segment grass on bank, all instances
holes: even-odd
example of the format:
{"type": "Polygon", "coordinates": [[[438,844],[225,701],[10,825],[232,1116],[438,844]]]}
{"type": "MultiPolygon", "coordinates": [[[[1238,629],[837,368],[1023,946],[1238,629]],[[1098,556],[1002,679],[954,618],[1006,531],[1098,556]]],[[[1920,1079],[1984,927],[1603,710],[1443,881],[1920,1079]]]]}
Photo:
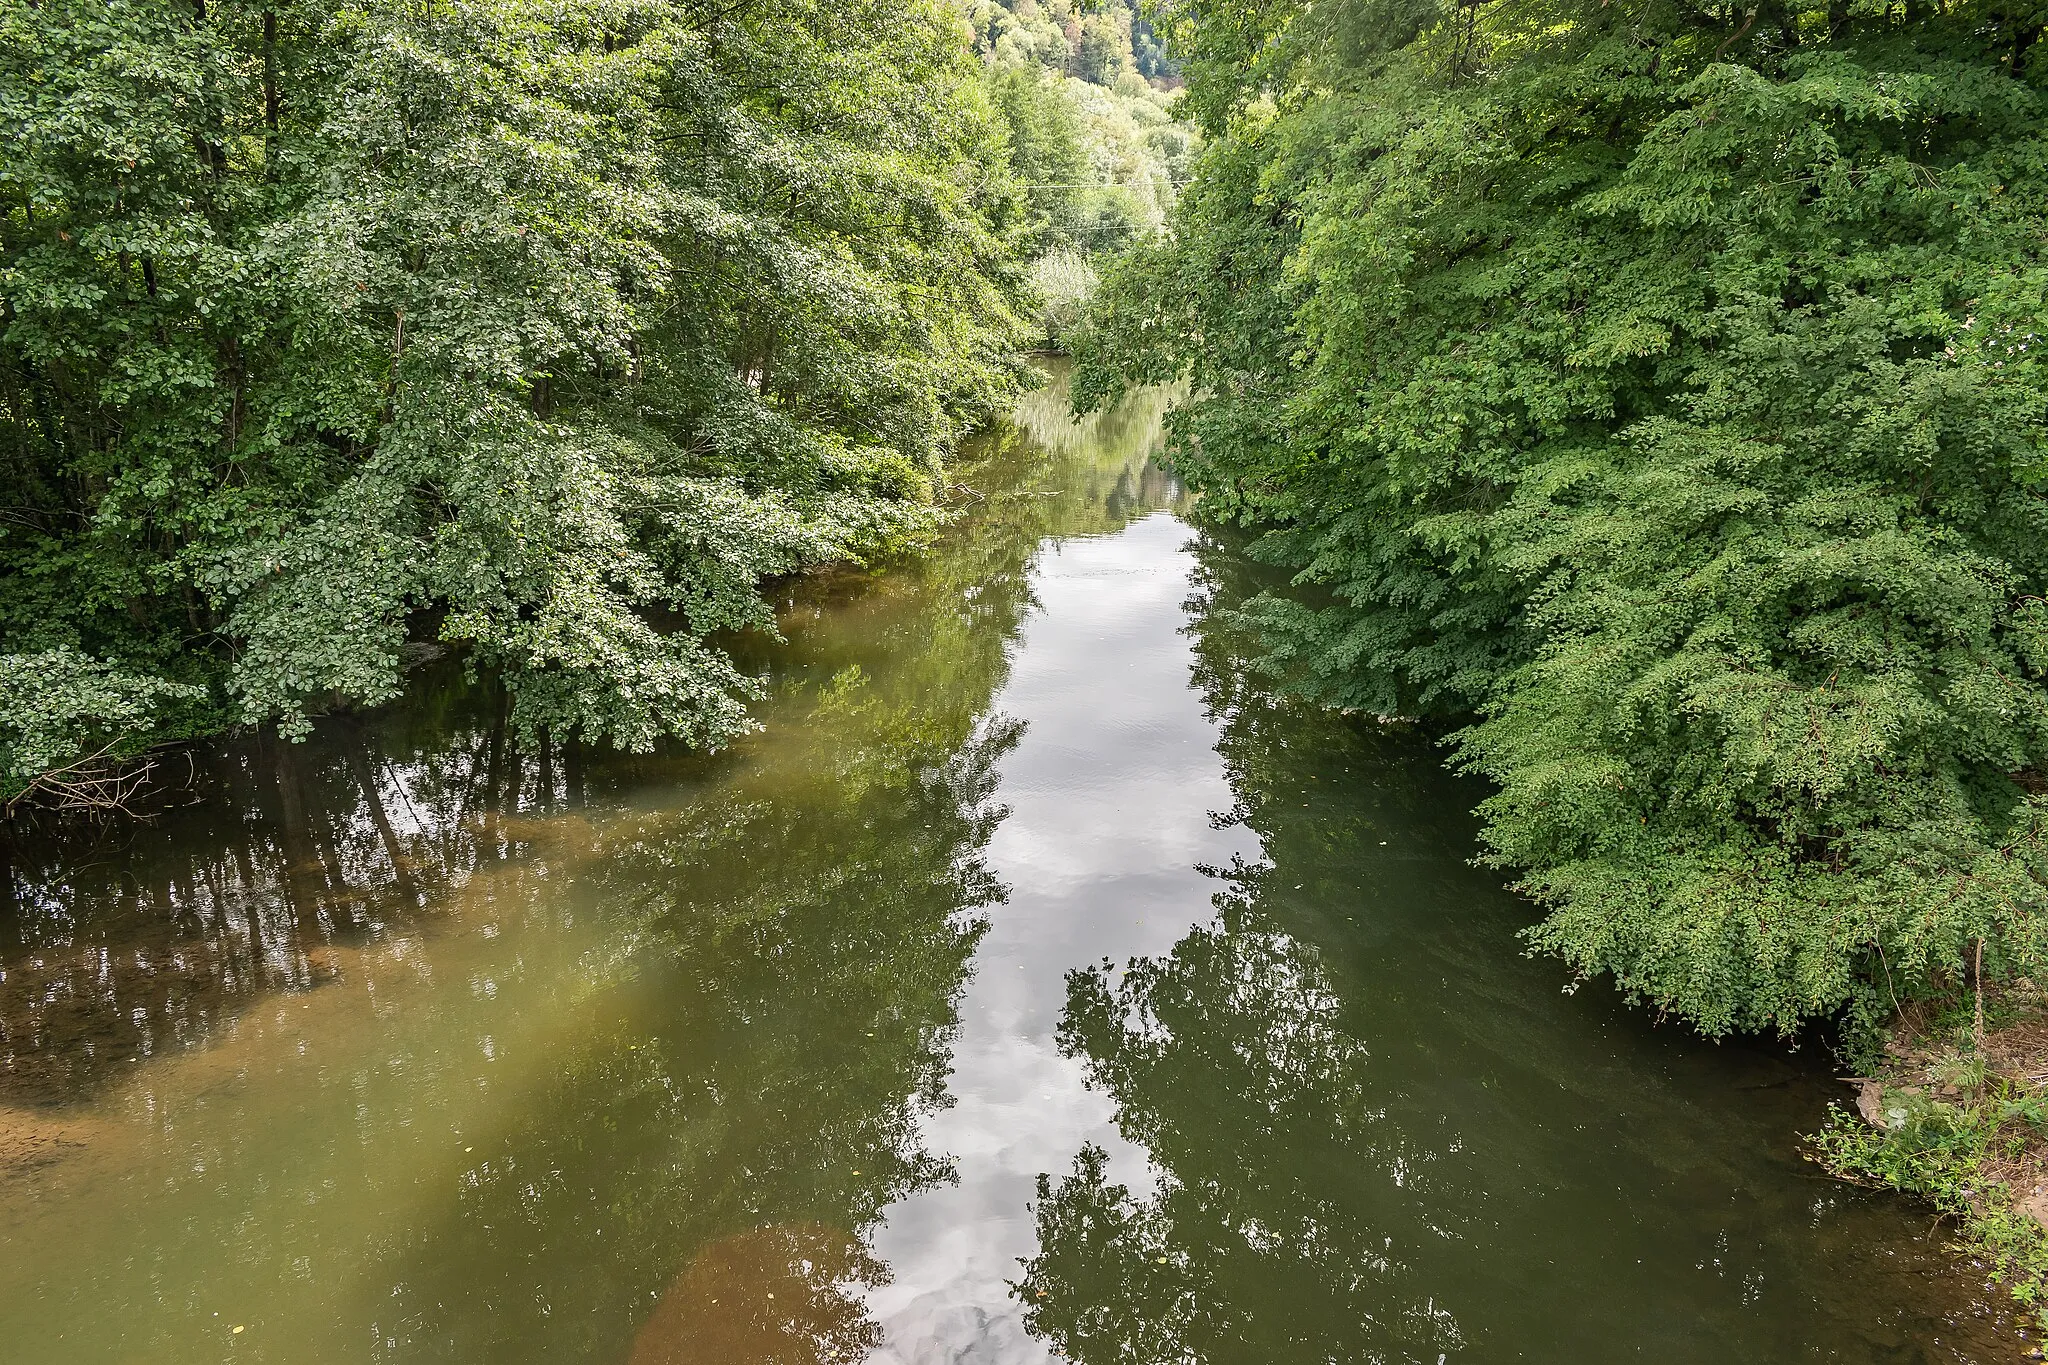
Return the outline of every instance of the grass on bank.
{"type": "Polygon", "coordinates": [[[1828,1123],[1812,1140],[1810,1156],[1837,1177],[1867,1187],[1895,1190],[1922,1197],[1958,1224],[1957,1250],[1974,1257],[2048,1330],[2048,993],[2024,979],[1977,999],[1972,990],[1900,1008],[1890,1037],[1865,1075],[1850,1079],[1858,1088],[1855,1104],[1832,1106],[1828,1123]]]}

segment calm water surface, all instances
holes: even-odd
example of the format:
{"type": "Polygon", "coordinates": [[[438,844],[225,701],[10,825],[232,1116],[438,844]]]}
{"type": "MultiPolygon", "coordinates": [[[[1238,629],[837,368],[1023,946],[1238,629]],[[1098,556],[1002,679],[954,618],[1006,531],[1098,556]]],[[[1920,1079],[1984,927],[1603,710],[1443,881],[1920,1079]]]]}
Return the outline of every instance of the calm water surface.
{"type": "Polygon", "coordinates": [[[1075,427],[1057,389],[1035,396],[958,474],[967,516],[926,564],[804,580],[786,594],[783,643],[745,645],[771,693],[761,734],[716,759],[513,751],[495,725],[496,697],[425,666],[417,705],[369,722],[333,721],[307,746],[229,745],[195,759],[197,799],[143,824],[25,828],[0,850],[0,1357],[16,1365],[215,1361],[1111,1363],[1993,1361],[2020,1355],[2014,1324],[1920,1212],[1822,1181],[1797,1151],[1830,1095],[1825,1056],[1691,1041],[1517,951],[1528,910],[1469,865],[1473,790],[1443,776],[1428,742],[1288,705],[1247,675],[1229,613],[1256,575],[1179,519],[1184,496],[1156,464],[1158,395],[1075,427]]]}

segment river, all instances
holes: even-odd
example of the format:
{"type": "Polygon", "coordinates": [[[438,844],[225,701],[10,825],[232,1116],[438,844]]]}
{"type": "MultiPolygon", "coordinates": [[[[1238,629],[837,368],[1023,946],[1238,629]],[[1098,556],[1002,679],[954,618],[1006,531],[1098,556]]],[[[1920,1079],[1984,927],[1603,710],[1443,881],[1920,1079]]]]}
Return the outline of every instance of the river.
{"type": "Polygon", "coordinates": [[[498,698],[445,661],[421,663],[414,702],[375,717],[326,721],[304,746],[252,738],[175,759],[190,794],[140,822],[36,824],[0,847],[0,1357],[13,1364],[360,1361],[951,1365],[1525,1361],[1991,1361],[2018,1357],[2015,1322],[1922,1210],[1826,1181],[1798,1149],[1838,1086],[1818,1045],[1706,1044],[1519,950],[1530,910],[1471,865],[1475,787],[1445,774],[1429,738],[1292,704],[1253,673],[1231,608],[1265,580],[1225,543],[1189,527],[1185,492],[1158,466],[1161,394],[1076,425],[1055,381],[956,470],[963,518],[919,564],[803,577],[778,602],[784,640],[740,647],[768,690],[760,732],[718,756],[516,752],[496,726],[498,698]]]}

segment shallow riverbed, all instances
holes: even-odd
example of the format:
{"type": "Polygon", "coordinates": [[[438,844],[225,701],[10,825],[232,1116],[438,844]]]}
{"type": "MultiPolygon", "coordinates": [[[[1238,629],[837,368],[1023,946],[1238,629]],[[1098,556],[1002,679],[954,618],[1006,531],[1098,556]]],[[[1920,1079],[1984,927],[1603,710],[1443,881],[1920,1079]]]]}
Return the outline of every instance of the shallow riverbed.
{"type": "Polygon", "coordinates": [[[495,728],[496,697],[428,667],[417,703],[371,721],[332,721],[308,745],[230,744],[194,758],[196,800],[140,825],[44,827],[9,844],[0,919],[0,1357],[17,1365],[214,1361],[1119,1363],[1993,1361],[2019,1356],[2014,1322],[1918,1210],[1824,1181],[1797,1148],[1832,1093],[1824,1055],[1699,1042],[1518,951],[1529,910],[1470,865],[1474,789],[1444,776],[1429,742],[1284,703],[1249,672],[1228,612],[1259,576],[1179,518],[1184,494],[1156,465],[1160,396],[1075,426],[1056,387],[1033,397],[957,474],[965,517],[926,563],[802,580],[782,604],[787,644],[747,646],[770,692],[761,733],[717,758],[515,753],[495,728]]]}

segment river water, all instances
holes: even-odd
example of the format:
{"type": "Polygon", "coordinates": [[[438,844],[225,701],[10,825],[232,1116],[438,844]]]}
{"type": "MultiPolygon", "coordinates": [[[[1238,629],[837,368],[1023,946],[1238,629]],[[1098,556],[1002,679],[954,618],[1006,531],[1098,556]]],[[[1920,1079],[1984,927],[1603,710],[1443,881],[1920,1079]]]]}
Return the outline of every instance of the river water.
{"type": "Polygon", "coordinates": [[[1250,673],[1229,609],[1261,583],[1228,547],[1189,528],[1184,493],[1156,463],[1162,396],[1074,425],[1055,382],[961,467],[963,519],[919,565],[804,578],[779,603],[786,642],[742,646],[769,689],[761,732],[716,758],[514,751],[496,728],[497,697],[424,663],[415,702],[384,717],[326,723],[306,746],[251,740],[191,756],[191,799],[144,822],[17,829],[0,881],[0,1358],[10,1362],[875,1362],[884,1365],[1537,1361],[1992,1361],[2019,1356],[2015,1323],[1922,1211],[1825,1181],[1798,1151],[1835,1089],[1819,1049],[1700,1043],[1517,949],[1530,910],[1471,865],[1473,787],[1445,776],[1429,741],[1289,704],[1250,673]]]}

